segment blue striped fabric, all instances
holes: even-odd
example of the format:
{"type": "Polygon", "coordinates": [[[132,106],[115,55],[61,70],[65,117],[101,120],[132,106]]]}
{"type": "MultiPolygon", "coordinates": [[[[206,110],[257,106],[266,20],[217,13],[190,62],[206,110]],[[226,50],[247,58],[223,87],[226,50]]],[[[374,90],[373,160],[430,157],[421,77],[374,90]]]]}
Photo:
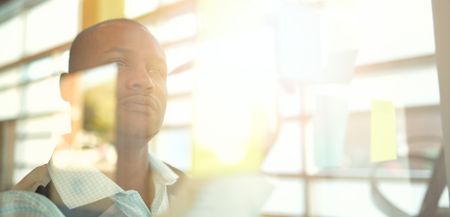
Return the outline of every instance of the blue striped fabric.
{"type": "Polygon", "coordinates": [[[33,192],[23,191],[9,191],[0,193],[0,216],[5,217],[46,217],[50,216],[55,217],[64,217],[60,210],[47,198],[43,196],[33,192]]]}

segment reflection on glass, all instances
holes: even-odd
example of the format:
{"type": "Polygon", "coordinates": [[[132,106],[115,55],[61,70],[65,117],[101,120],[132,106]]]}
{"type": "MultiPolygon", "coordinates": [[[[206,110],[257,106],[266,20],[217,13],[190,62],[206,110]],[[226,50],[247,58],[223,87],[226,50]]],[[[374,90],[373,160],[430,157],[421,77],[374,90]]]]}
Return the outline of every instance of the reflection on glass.
{"type": "MultiPolygon", "coordinates": [[[[176,69],[185,64],[196,60],[198,50],[196,49],[199,47],[194,44],[180,44],[182,45],[167,48],[165,51],[167,60],[168,67],[168,71],[169,73],[173,73],[176,69]]],[[[185,73],[185,71],[177,71],[177,73],[185,73]]]]}
{"type": "Polygon", "coordinates": [[[188,13],[178,16],[172,17],[169,19],[162,22],[157,22],[152,25],[148,26],[151,31],[154,32],[155,36],[159,39],[162,44],[173,42],[192,37],[196,35],[197,31],[197,18],[196,14],[192,13],[188,13]]]}
{"type": "Polygon", "coordinates": [[[21,71],[19,67],[15,67],[17,68],[12,68],[8,70],[6,70],[0,73],[0,90],[5,90],[21,82],[21,78],[22,80],[21,71]]]}
{"type": "Polygon", "coordinates": [[[116,128],[116,86],[117,82],[116,73],[116,67],[112,65],[102,66],[91,71],[71,73],[64,76],[63,84],[70,85],[70,89],[64,89],[63,97],[70,97],[72,105],[72,116],[73,126],[80,126],[72,128],[72,136],[75,136],[68,141],[71,146],[81,148],[97,148],[105,144],[112,145],[115,138],[116,128]]]}
{"type": "Polygon", "coordinates": [[[373,1],[364,0],[358,2],[356,9],[360,39],[359,52],[357,63],[362,65],[367,64],[407,58],[430,54],[434,53],[434,38],[433,30],[431,1],[417,1],[399,0],[394,2],[389,0],[373,1]],[[377,15],[381,12],[386,16],[381,17],[377,15]],[[383,32],[389,32],[389,34],[378,34],[383,32]],[[407,3],[408,9],[404,10],[407,3]],[[401,12],[402,16],[398,16],[401,12]]]}
{"type": "Polygon", "coordinates": [[[172,100],[168,102],[166,112],[165,121],[165,125],[170,127],[171,126],[186,126],[192,123],[193,115],[192,106],[193,108],[193,102],[192,97],[187,97],[183,98],[178,98],[172,100]]]}
{"type": "Polygon", "coordinates": [[[139,16],[150,12],[155,10],[159,5],[159,1],[145,0],[126,0],[124,1],[125,11],[125,16],[129,18],[135,18],[139,16]]]}
{"type": "Polygon", "coordinates": [[[183,71],[179,73],[170,75],[167,82],[169,95],[188,94],[192,92],[194,86],[194,82],[196,71],[195,69],[188,69],[190,70],[183,71]]]}
{"type": "MultiPolygon", "coordinates": [[[[85,131],[84,133],[86,137],[90,135],[92,136],[91,140],[97,143],[113,143],[113,134],[115,127],[115,102],[115,84],[116,84],[115,79],[109,79],[105,81],[101,81],[94,86],[88,87],[84,90],[82,98],[83,102],[82,117],[83,115],[82,123],[83,123],[82,127],[85,131]]],[[[90,144],[94,147],[98,145],[95,144],[90,144]]]]}
{"type": "Polygon", "coordinates": [[[21,55],[23,55],[24,49],[23,41],[24,37],[24,30],[23,26],[24,22],[24,16],[17,16],[0,24],[0,46],[3,51],[9,51],[7,52],[0,52],[0,65],[8,63],[20,58],[21,55]]]}
{"type": "Polygon", "coordinates": [[[190,130],[187,128],[165,128],[151,141],[152,145],[151,152],[153,153],[165,162],[169,163],[171,165],[184,171],[190,171],[192,168],[192,138],[190,130]]]}
{"type": "Polygon", "coordinates": [[[268,180],[270,181],[274,188],[271,195],[264,206],[263,213],[270,215],[274,215],[301,216],[304,212],[304,206],[305,202],[303,197],[304,193],[304,182],[300,180],[291,178],[272,178],[268,180]]]}
{"type": "Polygon", "coordinates": [[[29,80],[34,80],[47,77],[51,75],[56,72],[54,61],[52,57],[47,57],[45,58],[39,59],[30,63],[27,67],[25,71],[26,79],[29,80]]]}
{"type": "Polygon", "coordinates": [[[2,109],[0,109],[0,117],[4,120],[11,119],[18,116],[23,108],[22,105],[22,93],[21,89],[17,88],[9,88],[0,92],[0,100],[2,100],[2,102],[8,102],[1,105],[3,105],[2,109]]]}
{"type": "MultiPolygon", "coordinates": [[[[441,117],[439,108],[438,79],[433,55],[430,1],[320,1],[265,0],[270,6],[263,13],[257,1],[238,1],[225,5],[218,1],[194,11],[147,23],[161,41],[167,44],[166,54],[169,72],[179,72],[168,75],[168,102],[165,122],[160,132],[151,142],[150,152],[191,175],[198,166],[206,170],[217,172],[214,164],[218,159],[226,163],[251,161],[251,172],[263,171],[275,188],[262,212],[268,216],[386,216],[386,208],[381,207],[371,184],[376,180],[378,190],[395,206],[412,215],[416,215],[421,204],[442,143],[441,117]],[[343,102],[329,103],[327,99],[321,99],[315,91],[322,88],[334,93],[339,91],[331,83],[320,86],[302,81],[318,76],[315,70],[324,66],[329,50],[340,48],[359,41],[353,40],[347,41],[350,37],[360,38],[358,61],[359,66],[350,83],[342,85],[343,98],[348,102],[348,116],[342,115],[346,109],[343,102]],[[404,110],[404,117],[396,116],[397,120],[389,120],[391,128],[398,130],[389,137],[397,139],[398,145],[389,151],[397,151],[398,159],[380,163],[371,162],[371,124],[371,102],[375,99],[386,99],[392,102],[391,111],[404,110]],[[280,125],[269,151],[262,150],[271,133],[266,127],[272,124],[269,115],[280,117],[280,125]],[[207,23],[206,35],[198,34],[204,23],[207,23]],[[211,148],[211,152],[199,152],[199,148],[211,148]],[[246,152],[258,154],[257,159],[249,157],[246,152]],[[285,79],[292,74],[298,80],[285,79]],[[355,30],[353,22],[359,22],[355,30]]],[[[59,104],[59,79],[43,79],[53,73],[67,68],[68,51],[61,55],[33,59],[14,69],[0,72],[0,130],[2,122],[13,120],[16,124],[13,134],[15,138],[14,173],[13,178],[16,182],[35,167],[48,161],[56,143],[51,136],[57,125],[52,118],[66,108],[59,104]],[[22,79],[36,82],[17,86],[22,79]]],[[[108,73],[97,76],[80,75],[80,83],[73,84],[72,130],[76,133],[55,150],[54,163],[73,161],[77,165],[93,165],[111,177],[118,156],[114,148],[116,120],[115,82],[104,76],[108,73]],[[73,152],[67,152],[65,148],[74,148],[73,152]]],[[[78,1],[55,1],[51,0],[0,24],[0,48],[9,51],[0,53],[0,66],[15,61],[24,54],[34,54],[68,41],[78,28],[78,1]],[[54,17],[69,17],[66,23],[54,17]]],[[[126,16],[135,17],[157,10],[178,0],[147,1],[143,0],[127,0],[125,4],[126,16]]],[[[197,190],[197,195],[215,203],[220,193],[236,192],[231,187],[229,191],[217,190],[216,197],[197,190]]],[[[143,124],[138,127],[126,127],[133,132],[147,124],[138,116],[128,116],[122,120],[143,124]]],[[[441,195],[440,206],[448,206],[448,195],[446,191],[441,195]]],[[[75,179],[80,172],[69,176],[75,179]]],[[[386,124],[386,119],[375,118],[386,124]]],[[[86,186],[75,181],[75,186],[86,186]]],[[[334,80],[327,76],[324,80],[334,80]]],[[[214,186],[206,190],[218,189],[214,186]]]]}
{"type": "Polygon", "coordinates": [[[280,127],[280,131],[274,144],[272,144],[262,164],[261,170],[268,173],[294,174],[299,173],[303,171],[302,158],[302,146],[300,134],[301,130],[301,126],[297,122],[291,121],[282,123],[280,127]]]}
{"type": "Polygon", "coordinates": [[[58,0],[49,0],[51,1],[46,1],[34,8],[30,10],[26,17],[25,44],[25,50],[27,54],[32,54],[64,43],[72,39],[72,38],[78,30],[79,26],[79,1],[75,0],[60,1],[58,0]],[[64,22],[59,18],[64,17],[64,22]],[[45,23],[45,25],[41,24],[45,23]]]}
{"type": "Polygon", "coordinates": [[[55,75],[36,82],[31,83],[22,89],[24,96],[22,99],[22,115],[25,115],[36,114],[34,115],[56,112],[63,110],[64,104],[61,100],[59,92],[59,76],[55,75]]]}

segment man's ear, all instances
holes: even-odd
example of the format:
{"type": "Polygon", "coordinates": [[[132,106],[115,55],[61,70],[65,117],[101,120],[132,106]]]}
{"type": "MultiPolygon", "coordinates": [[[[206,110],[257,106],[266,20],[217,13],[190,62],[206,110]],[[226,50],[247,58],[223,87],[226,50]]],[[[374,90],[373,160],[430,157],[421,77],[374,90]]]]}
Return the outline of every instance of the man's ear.
{"type": "Polygon", "coordinates": [[[71,96],[70,98],[71,92],[70,94],[71,87],[70,87],[72,82],[69,81],[72,79],[69,79],[70,77],[68,72],[63,72],[60,76],[59,84],[60,88],[60,94],[63,100],[67,102],[70,102],[71,96]]]}

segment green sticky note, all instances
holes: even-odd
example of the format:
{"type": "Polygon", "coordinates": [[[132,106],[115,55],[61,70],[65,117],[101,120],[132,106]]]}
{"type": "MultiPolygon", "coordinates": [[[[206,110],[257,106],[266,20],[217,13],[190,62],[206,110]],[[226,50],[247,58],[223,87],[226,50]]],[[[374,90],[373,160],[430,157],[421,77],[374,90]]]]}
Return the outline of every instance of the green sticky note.
{"type": "Polygon", "coordinates": [[[371,108],[371,161],[374,162],[393,160],[397,159],[397,150],[396,123],[395,110],[394,106],[391,102],[378,100],[373,100],[371,108]]]}

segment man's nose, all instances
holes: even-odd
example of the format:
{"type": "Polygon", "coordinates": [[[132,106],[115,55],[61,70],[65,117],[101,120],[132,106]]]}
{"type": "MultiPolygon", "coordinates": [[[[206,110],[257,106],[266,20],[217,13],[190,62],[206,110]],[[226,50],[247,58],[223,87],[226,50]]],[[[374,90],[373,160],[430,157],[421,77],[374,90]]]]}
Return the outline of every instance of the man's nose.
{"type": "Polygon", "coordinates": [[[154,87],[154,82],[150,75],[147,72],[145,68],[141,69],[133,70],[133,72],[128,72],[130,73],[129,78],[127,82],[127,87],[133,90],[150,90],[154,87]]]}

